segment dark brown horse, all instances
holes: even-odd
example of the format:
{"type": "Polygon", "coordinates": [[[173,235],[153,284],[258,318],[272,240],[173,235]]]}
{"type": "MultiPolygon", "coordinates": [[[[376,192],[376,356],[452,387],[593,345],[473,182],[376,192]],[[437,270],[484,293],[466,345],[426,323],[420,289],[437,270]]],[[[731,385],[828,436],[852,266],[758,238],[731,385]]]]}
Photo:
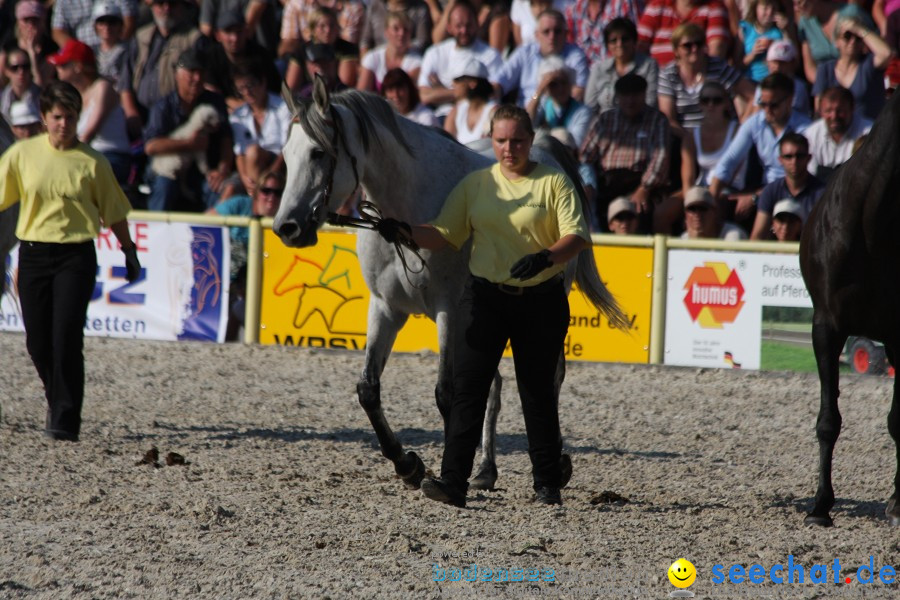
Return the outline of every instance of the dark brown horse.
{"type": "MultiPolygon", "coordinates": [[[[802,272],[814,306],[812,338],[821,386],[821,401],[816,428],[819,445],[819,476],[814,508],[806,517],[806,524],[830,526],[834,523],[829,514],[835,500],[831,477],[833,450],[841,429],[842,420],[838,407],[839,385],[839,357],[848,335],[863,336],[884,342],[889,361],[895,366],[900,348],[900,94],[896,94],[883,110],[862,148],[834,175],[825,193],[810,215],[801,240],[800,261],[802,272]]],[[[888,429],[897,446],[897,468],[893,493],[887,503],[886,514],[893,525],[900,524],[900,382],[900,376],[895,381],[892,405],[888,417],[888,429]]]]}

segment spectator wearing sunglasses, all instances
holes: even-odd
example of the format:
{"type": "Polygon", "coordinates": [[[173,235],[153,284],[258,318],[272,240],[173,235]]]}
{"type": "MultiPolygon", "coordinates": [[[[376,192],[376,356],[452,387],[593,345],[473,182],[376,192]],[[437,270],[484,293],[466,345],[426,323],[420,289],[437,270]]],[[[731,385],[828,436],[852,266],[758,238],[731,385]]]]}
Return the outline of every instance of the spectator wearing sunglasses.
{"type": "Polygon", "coordinates": [[[729,15],[725,6],[717,0],[651,0],[647,5],[638,23],[639,42],[638,49],[651,55],[662,68],[673,62],[677,57],[677,48],[674,44],[675,30],[681,25],[692,23],[696,25],[701,33],[700,41],[709,49],[709,55],[723,59],[727,58],[730,39],[729,15]]]}
{"type": "Polygon", "coordinates": [[[682,239],[719,239],[729,241],[747,240],[747,233],[737,225],[722,219],[716,201],[708,189],[704,187],[696,186],[688,190],[684,199],[685,229],[681,236],[682,239]]]}
{"type": "Polygon", "coordinates": [[[528,104],[528,100],[536,98],[539,84],[538,70],[543,59],[552,55],[558,55],[567,67],[574,71],[574,80],[572,88],[572,96],[579,101],[583,100],[589,72],[587,59],[584,53],[578,46],[566,42],[566,22],[564,16],[559,11],[551,9],[541,13],[537,20],[536,41],[518,47],[496,73],[495,88],[502,95],[518,89],[517,104],[523,107],[528,104]]]}
{"type": "MultiPolygon", "coordinates": [[[[58,47],[46,30],[46,10],[43,4],[36,0],[20,0],[15,6],[16,26],[0,34],[0,65],[4,64],[10,52],[17,47],[26,53],[30,65],[34,83],[42,88],[55,78],[55,68],[46,61],[48,57],[58,51],[58,47]]],[[[0,87],[6,83],[5,78],[0,77],[0,87]]]]}
{"type": "MultiPolygon", "coordinates": [[[[777,72],[784,74],[792,78],[795,88],[792,105],[794,111],[808,116],[812,116],[809,88],[803,78],[797,76],[799,64],[796,47],[790,40],[778,40],[771,43],[766,54],[766,65],[770,74],[777,72]]],[[[749,108],[749,113],[745,117],[759,109],[758,105],[761,88],[757,85],[753,103],[749,108]]]]}
{"type": "Polygon", "coordinates": [[[699,126],[703,113],[698,101],[699,92],[703,83],[707,81],[718,81],[732,94],[736,96],[739,103],[739,111],[742,115],[746,106],[751,102],[754,90],[754,84],[721,58],[708,55],[703,31],[697,24],[691,22],[678,26],[672,34],[671,45],[677,56],[676,60],[661,69],[658,85],[659,109],[667,116],[676,136],[681,139],[685,131],[699,126]]]}
{"type": "Polygon", "coordinates": [[[584,104],[599,113],[614,108],[614,85],[619,78],[631,72],[638,74],[648,82],[646,102],[649,106],[656,108],[658,104],[657,89],[659,66],[648,54],[637,51],[637,29],[633,22],[625,18],[616,18],[609,22],[603,30],[603,41],[607,50],[607,56],[601,60],[594,62],[591,67],[585,96],[584,104]]]}
{"type": "Polygon", "coordinates": [[[31,106],[34,112],[39,113],[39,98],[41,89],[33,81],[31,62],[27,53],[23,49],[15,48],[6,54],[6,61],[4,69],[4,74],[8,81],[8,85],[0,91],[0,113],[10,123],[12,105],[17,102],[21,102],[31,106]]]}
{"type": "MultiPolygon", "coordinates": [[[[755,147],[764,172],[764,182],[769,183],[784,176],[784,169],[779,158],[778,144],[781,138],[790,132],[803,133],[811,123],[807,116],[794,112],[792,106],[794,84],[791,78],[781,73],[773,73],[764,78],[761,84],[760,99],[758,103],[762,110],[755,113],[742,124],[712,173],[710,191],[716,199],[721,195],[739,167],[749,157],[751,147],[755,147]]],[[[756,193],[739,196],[735,210],[736,218],[749,220],[755,211],[756,193]]]]}
{"type": "MultiPolygon", "coordinates": [[[[274,217],[278,210],[285,185],[285,178],[281,171],[271,169],[261,174],[255,182],[253,195],[234,195],[206,211],[207,214],[226,216],[274,217]]],[[[230,227],[231,254],[230,266],[231,270],[230,305],[229,318],[226,330],[226,341],[238,340],[238,333],[244,322],[244,301],[249,235],[248,227],[230,227]]]]}
{"type": "Polygon", "coordinates": [[[775,207],[778,202],[784,199],[794,200],[802,208],[804,220],[825,190],[825,183],[808,172],[810,157],[808,140],[800,133],[786,133],[780,141],[778,159],[784,170],[785,175],[766,185],[759,197],[756,216],[751,234],[751,240],[772,239],[773,216],[776,212],[775,207]]]}
{"type": "Polygon", "coordinates": [[[848,88],[855,99],[856,111],[860,116],[875,121],[885,103],[884,72],[892,56],[892,51],[883,38],[863,25],[861,21],[851,18],[839,18],[834,30],[835,44],[838,50],[838,59],[819,63],[813,88],[816,112],[819,112],[821,96],[825,89],[837,85],[848,88]]]}

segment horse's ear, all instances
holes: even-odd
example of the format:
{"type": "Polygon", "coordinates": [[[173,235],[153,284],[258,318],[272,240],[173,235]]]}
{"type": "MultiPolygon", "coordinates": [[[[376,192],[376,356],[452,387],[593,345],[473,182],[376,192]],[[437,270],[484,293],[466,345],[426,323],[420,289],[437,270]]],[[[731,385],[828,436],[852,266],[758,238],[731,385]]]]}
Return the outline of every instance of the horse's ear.
{"type": "Polygon", "coordinates": [[[329,115],[330,102],[329,95],[325,80],[321,75],[317,73],[313,85],[313,92],[312,96],[317,108],[322,115],[326,117],[329,115]]]}
{"type": "Polygon", "coordinates": [[[298,107],[292,92],[288,86],[285,80],[282,81],[281,95],[292,117],[296,117],[298,113],[297,109],[298,107]]]}

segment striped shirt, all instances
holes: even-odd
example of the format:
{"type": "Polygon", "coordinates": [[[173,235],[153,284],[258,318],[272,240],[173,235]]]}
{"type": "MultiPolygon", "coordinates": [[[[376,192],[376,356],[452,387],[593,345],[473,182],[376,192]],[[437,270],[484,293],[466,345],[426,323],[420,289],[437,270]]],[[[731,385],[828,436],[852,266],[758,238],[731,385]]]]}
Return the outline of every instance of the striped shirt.
{"type": "Polygon", "coordinates": [[[675,56],[671,41],[671,34],[677,26],[686,22],[694,22],[706,31],[707,44],[717,39],[730,39],[728,11],[719,0],[700,0],[684,19],[676,12],[676,0],[653,0],[647,6],[638,24],[639,43],[650,43],[650,54],[659,64],[661,68],[673,61],[675,56]]]}
{"type": "Polygon", "coordinates": [[[638,120],[633,121],[625,117],[618,108],[605,111],[595,118],[590,125],[580,152],[580,161],[589,165],[597,164],[599,170],[606,171],[622,169],[643,173],[641,184],[647,188],[653,188],[665,183],[668,176],[667,153],[669,142],[669,125],[666,117],[657,109],[647,106],[638,120]]]}
{"type": "Polygon", "coordinates": [[[681,77],[677,63],[671,63],[660,71],[658,83],[658,95],[674,98],[677,117],[680,124],[686,128],[699,127],[703,117],[702,109],[699,102],[700,89],[705,81],[718,81],[730,92],[735,84],[741,79],[741,73],[719,58],[710,56],[707,60],[707,68],[703,80],[692,86],[686,85],[681,77]]]}

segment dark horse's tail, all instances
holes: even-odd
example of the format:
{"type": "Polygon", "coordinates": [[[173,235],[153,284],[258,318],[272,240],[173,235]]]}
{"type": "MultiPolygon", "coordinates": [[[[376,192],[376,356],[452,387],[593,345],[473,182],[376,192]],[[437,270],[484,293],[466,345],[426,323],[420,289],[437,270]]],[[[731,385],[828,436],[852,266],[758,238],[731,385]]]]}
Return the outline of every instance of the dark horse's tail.
{"type": "MultiPolygon", "coordinates": [[[[630,324],[625,314],[614,297],[609,291],[600,277],[594,256],[593,249],[590,247],[579,253],[576,262],[575,280],[581,290],[592,304],[606,317],[611,325],[624,331],[629,330],[630,324]]],[[[548,153],[556,160],[562,170],[572,181],[580,198],[584,213],[588,216],[592,209],[587,201],[587,197],[582,186],[575,159],[564,145],[550,135],[546,135],[537,137],[534,145],[548,153]]]]}

